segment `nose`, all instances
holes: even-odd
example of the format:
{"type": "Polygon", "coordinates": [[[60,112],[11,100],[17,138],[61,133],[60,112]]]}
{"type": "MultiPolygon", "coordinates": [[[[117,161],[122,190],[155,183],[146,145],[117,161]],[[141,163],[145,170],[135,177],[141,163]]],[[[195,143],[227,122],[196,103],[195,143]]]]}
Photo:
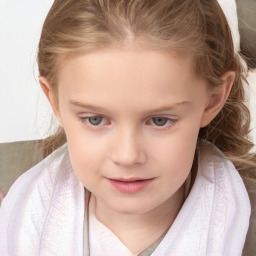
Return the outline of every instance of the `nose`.
{"type": "Polygon", "coordinates": [[[132,132],[132,131],[127,130],[122,132],[118,134],[113,142],[112,152],[111,156],[114,163],[121,166],[131,167],[132,166],[141,165],[145,163],[147,159],[146,149],[142,142],[142,138],[141,137],[136,131],[132,132]]]}

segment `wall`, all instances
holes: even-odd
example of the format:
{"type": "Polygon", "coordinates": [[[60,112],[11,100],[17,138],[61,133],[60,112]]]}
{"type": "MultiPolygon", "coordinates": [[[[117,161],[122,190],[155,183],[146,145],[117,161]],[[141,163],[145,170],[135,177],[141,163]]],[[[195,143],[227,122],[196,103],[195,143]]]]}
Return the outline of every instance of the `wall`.
{"type": "Polygon", "coordinates": [[[53,1],[51,0],[0,0],[0,142],[4,142],[20,140],[35,139],[44,137],[50,124],[50,119],[51,111],[47,102],[39,87],[37,66],[36,59],[36,51],[43,21],[53,1]]]}

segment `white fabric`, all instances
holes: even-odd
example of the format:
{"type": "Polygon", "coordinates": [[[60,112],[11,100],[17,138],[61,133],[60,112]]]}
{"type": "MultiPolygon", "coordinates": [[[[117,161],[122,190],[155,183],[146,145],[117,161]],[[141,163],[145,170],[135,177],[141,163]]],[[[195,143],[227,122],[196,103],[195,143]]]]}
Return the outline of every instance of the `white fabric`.
{"type": "MultiPolygon", "coordinates": [[[[36,255],[45,256],[49,255],[82,256],[83,252],[84,199],[84,189],[73,173],[68,157],[66,145],[56,151],[45,160],[18,179],[4,200],[0,210],[0,256],[29,256],[36,255]]],[[[176,219],[166,235],[153,254],[153,256],[166,255],[181,256],[237,256],[241,254],[249,224],[250,205],[247,193],[241,178],[230,161],[223,158],[221,152],[211,145],[202,143],[199,147],[199,169],[194,185],[176,219]]]]}
{"type": "Polygon", "coordinates": [[[205,146],[201,145],[199,149],[199,160],[198,173],[192,189],[188,197],[166,236],[152,255],[199,256],[197,255],[218,256],[241,256],[244,243],[249,224],[250,210],[250,205],[249,198],[241,178],[231,162],[223,159],[221,152],[211,146],[205,146]]]}
{"type": "Polygon", "coordinates": [[[83,232],[84,210],[84,188],[74,175],[69,163],[68,155],[65,146],[56,151],[42,162],[21,176],[15,183],[3,201],[0,211],[0,256],[51,256],[58,255],[73,256],[82,255],[83,251],[83,232]]]}
{"type": "Polygon", "coordinates": [[[101,255],[108,256],[108,255],[113,256],[117,255],[126,256],[135,256],[137,255],[129,251],[129,250],[119,239],[115,234],[97,219],[94,213],[95,205],[95,200],[94,196],[91,196],[89,208],[89,232],[90,252],[90,256],[97,256],[101,255]]]}
{"type": "MultiPolygon", "coordinates": [[[[90,252],[90,256],[97,256],[101,255],[108,256],[136,256],[136,254],[133,254],[119,239],[111,230],[99,221],[95,215],[95,196],[92,195],[90,199],[89,208],[89,232],[90,252]]],[[[191,175],[189,175],[185,183],[185,198],[187,197],[191,180],[191,175]]]]}
{"type": "MultiPolygon", "coordinates": [[[[230,27],[233,39],[234,44],[234,48],[236,52],[239,52],[240,50],[240,36],[238,24],[237,8],[236,1],[234,0],[218,0],[218,2],[222,9],[226,17],[230,27]]],[[[225,40],[225,38],[222,39],[225,40]]]]}
{"type": "Polygon", "coordinates": [[[251,124],[251,138],[254,143],[253,153],[254,151],[256,154],[256,69],[253,70],[249,71],[248,74],[247,78],[249,83],[249,86],[245,86],[245,87],[249,101],[249,108],[251,112],[251,119],[252,117],[251,124]]]}

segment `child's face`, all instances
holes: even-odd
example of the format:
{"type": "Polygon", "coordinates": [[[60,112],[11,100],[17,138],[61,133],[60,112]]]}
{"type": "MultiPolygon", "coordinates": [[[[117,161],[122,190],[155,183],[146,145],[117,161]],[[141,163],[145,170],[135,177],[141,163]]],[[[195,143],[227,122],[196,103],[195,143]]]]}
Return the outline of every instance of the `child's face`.
{"type": "Polygon", "coordinates": [[[141,50],[131,48],[125,50],[107,49],[76,57],[68,62],[61,71],[58,85],[59,109],[55,111],[60,122],[66,133],[71,162],[76,175],[88,190],[96,196],[98,202],[112,210],[125,213],[145,213],[155,209],[171,200],[185,181],[191,169],[193,161],[199,129],[205,121],[205,109],[209,102],[209,93],[206,83],[195,75],[193,68],[193,62],[190,56],[182,57],[169,53],[159,51],[141,50]]]}

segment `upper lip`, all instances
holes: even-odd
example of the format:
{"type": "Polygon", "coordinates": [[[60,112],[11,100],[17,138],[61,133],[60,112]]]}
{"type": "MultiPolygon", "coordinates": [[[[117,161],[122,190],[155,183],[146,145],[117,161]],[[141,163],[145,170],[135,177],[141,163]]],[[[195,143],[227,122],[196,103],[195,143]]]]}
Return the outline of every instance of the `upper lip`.
{"type": "Polygon", "coordinates": [[[132,182],[137,181],[150,180],[154,178],[141,178],[137,177],[127,178],[115,177],[117,178],[110,178],[108,179],[113,180],[127,182],[132,182]]]}

